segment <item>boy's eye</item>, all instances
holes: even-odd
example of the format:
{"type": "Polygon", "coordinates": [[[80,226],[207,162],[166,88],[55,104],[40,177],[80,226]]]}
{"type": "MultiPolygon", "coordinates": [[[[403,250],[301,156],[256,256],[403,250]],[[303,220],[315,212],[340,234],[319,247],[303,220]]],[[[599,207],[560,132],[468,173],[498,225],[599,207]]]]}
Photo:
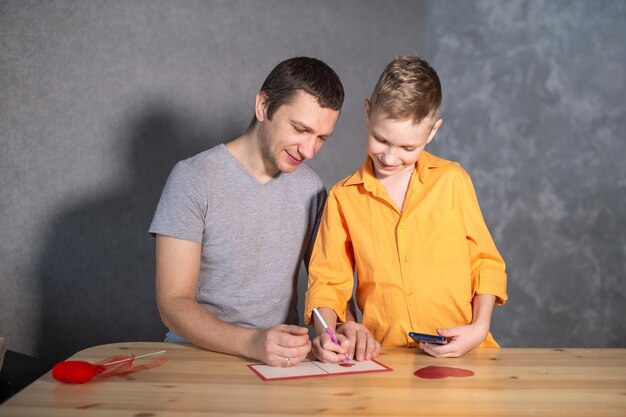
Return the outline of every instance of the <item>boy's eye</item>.
{"type": "Polygon", "coordinates": [[[415,148],[411,147],[404,147],[405,150],[409,152],[411,152],[415,150],[415,148]]]}

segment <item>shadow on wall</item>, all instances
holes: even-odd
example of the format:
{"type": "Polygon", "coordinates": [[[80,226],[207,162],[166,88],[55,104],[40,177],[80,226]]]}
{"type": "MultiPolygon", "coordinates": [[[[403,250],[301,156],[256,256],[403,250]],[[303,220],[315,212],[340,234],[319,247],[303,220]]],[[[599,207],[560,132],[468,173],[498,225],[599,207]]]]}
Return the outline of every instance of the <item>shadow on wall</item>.
{"type": "MultiPolygon", "coordinates": [[[[228,132],[219,132],[222,136],[212,134],[197,123],[190,123],[164,106],[153,106],[131,124],[130,136],[124,138],[123,143],[128,143],[129,178],[119,190],[94,190],[94,197],[73,205],[58,216],[49,228],[39,264],[38,276],[42,301],[37,350],[39,357],[50,366],[85,348],[95,345],[123,341],[162,341],[165,333],[155,302],[154,240],[147,232],[166,179],[175,163],[234,136],[228,132]]],[[[231,126],[235,124],[225,122],[223,126],[231,126]]]]}

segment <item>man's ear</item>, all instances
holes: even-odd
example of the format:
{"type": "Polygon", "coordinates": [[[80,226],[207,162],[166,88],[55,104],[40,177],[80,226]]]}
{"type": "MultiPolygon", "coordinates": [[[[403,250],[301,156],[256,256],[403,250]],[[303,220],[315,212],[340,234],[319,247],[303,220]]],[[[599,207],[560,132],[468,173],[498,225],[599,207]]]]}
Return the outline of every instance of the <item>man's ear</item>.
{"type": "Polygon", "coordinates": [[[440,126],[442,125],[443,121],[442,119],[438,119],[435,123],[431,129],[427,143],[427,144],[430,143],[435,136],[440,126]]]}
{"type": "Polygon", "coordinates": [[[267,107],[266,94],[260,90],[256,95],[255,110],[255,115],[258,122],[262,122],[265,120],[267,112],[267,107]]]}

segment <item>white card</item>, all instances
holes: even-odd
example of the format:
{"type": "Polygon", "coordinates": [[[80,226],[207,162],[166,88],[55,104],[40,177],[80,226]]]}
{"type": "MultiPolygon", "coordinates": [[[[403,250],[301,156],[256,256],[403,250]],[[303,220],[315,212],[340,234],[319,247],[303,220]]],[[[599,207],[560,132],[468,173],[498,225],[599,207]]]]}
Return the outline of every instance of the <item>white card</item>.
{"type": "Polygon", "coordinates": [[[258,375],[262,380],[270,380],[287,379],[308,377],[369,372],[392,371],[392,369],[374,360],[358,362],[352,359],[347,365],[335,364],[329,364],[318,361],[306,361],[292,367],[274,367],[262,364],[256,365],[248,365],[248,367],[258,375]]]}

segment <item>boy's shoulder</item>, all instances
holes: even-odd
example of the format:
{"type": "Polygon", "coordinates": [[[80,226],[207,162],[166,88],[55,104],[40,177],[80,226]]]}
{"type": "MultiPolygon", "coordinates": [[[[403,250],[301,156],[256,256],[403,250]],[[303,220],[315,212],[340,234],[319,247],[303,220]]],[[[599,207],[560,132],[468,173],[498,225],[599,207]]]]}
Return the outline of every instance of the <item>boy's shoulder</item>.
{"type": "Polygon", "coordinates": [[[465,190],[472,187],[472,181],[469,174],[459,162],[441,158],[430,153],[425,152],[424,158],[426,161],[423,167],[418,169],[421,181],[430,187],[445,188],[450,188],[460,190],[465,190]]]}
{"type": "Polygon", "coordinates": [[[424,165],[429,168],[437,168],[444,167],[455,164],[459,165],[457,162],[445,159],[437,156],[429,152],[424,150],[421,154],[419,158],[419,163],[424,165]]]}
{"type": "Polygon", "coordinates": [[[420,158],[420,163],[424,164],[417,170],[428,170],[429,175],[432,173],[440,175],[450,175],[459,174],[464,176],[468,175],[466,171],[459,162],[445,159],[423,150],[423,154],[420,158]]]}

